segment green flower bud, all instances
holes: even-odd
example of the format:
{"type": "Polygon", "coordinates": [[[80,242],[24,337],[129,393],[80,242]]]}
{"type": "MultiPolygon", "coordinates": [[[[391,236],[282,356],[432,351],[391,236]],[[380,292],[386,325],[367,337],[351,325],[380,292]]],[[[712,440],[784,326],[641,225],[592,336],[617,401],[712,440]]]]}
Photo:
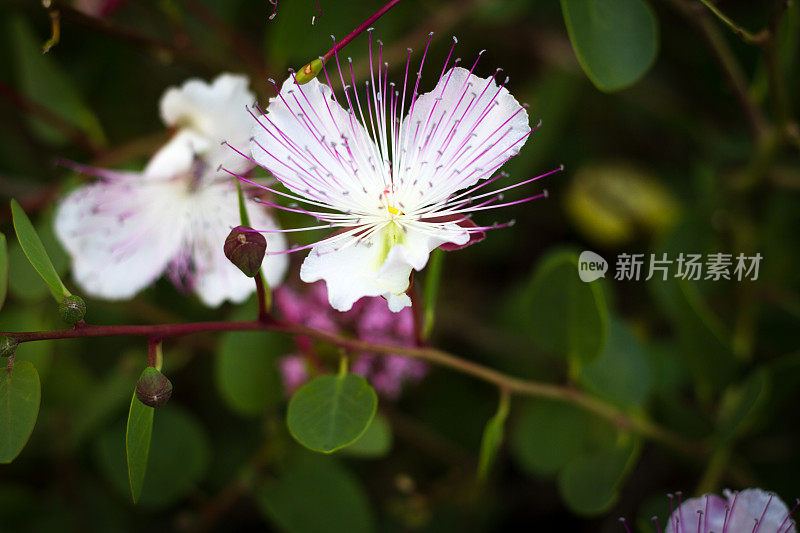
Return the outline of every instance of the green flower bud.
{"type": "Polygon", "coordinates": [[[298,85],[302,85],[314,79],[321,71],[324,63],[319,57],[310,62],[299,70],[295,75],[295,83],[298,85]]]}
{"type": "Polygon", "coordinates": [[[139,401],[148,406],[153,407],[160,407],[167,403],[171,396],[173,388],[172,384],[169,379],[154,367],[147,367],[140,376],[136,386],[136,396],[139,401]]]}
{"type": "Polygon", "coordinates": [[[10,357],[14,354],[16,349],[18,345],[18,341],[13,338],[5,336],[1,336],[0,339],[0,357],[10,357]]]}
{"type": "Polygon", "coordinates": [[[86,311],[86,305],[83,299],[76,295],[71,295],[66,297],[58,304],[58,309],[61,316],[64,321],[70,324],[74,324],[80,322],[84,318],[86,311]]]}
{"type": "Polygon", "coordinates": [[[227,258],[243,272],[247,277],[253,277],[258,273],[265,254],[267,245],[265,237],[259,233],[245,226],[238,226],[232,230],[226,239],[224,246],[224,252],[227,258]]]}

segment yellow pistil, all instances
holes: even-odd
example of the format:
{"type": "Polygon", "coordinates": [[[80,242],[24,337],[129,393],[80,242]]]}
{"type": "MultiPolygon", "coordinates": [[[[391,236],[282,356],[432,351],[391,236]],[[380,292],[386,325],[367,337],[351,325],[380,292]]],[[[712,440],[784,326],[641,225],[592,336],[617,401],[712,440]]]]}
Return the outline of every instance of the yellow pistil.
{"type": "Polygon", "coordinates": [[[387,205],[387,209],[390,214],[396,216],[402,216],[403,212],[400,210],[390,205],[387,205]]]}

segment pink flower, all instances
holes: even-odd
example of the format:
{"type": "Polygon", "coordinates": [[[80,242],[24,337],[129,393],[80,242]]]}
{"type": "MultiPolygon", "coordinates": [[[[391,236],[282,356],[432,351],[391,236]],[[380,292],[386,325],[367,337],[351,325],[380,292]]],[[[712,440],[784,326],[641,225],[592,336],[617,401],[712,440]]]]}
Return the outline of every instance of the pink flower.
{"type": "MultiPolygon", "coordinates": [[[[411,307],[394,314],[388,307],[386,300],[380,297],[365,297],[356,302],[350,311],[343,313],[332,309],[328,303],[324,283],[315,283],[302,295],[284,286],[275,291],[275,306],[286,319],[334,334],[354,335],[361,340],[372,343],[411,346],[415,344],[414,319],[411,307]]],[[[399,397],[404,384],[419,382],[427,372],[427,365],[422,361],[395,354],[378,354],[366,352],[355,354],[350,365],[351,371],[365,377],[383,397],[395,399],[399,397]]],[[[291,357],[295,366],[297,360],[302,360],[301,356],[295,355],[282,359],[281,368],[287,390],[292,391],[296,388],[295,379],[299,376],[294,367],[284,370],[285,361],[291,357]]],[[[298,339],[298,348],[306,354],[314,345],[306,339],[298,339]]],[[[307,372],[303,377],[304,382],[308,377],[307,372]]]]}

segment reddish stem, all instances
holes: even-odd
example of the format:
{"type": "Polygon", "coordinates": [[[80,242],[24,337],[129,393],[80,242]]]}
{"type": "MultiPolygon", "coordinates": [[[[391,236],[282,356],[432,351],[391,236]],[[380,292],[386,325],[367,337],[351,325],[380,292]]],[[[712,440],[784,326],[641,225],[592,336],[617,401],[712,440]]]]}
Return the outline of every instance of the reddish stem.
{"type": "Polygon", "coordinates": [[[348,44],[357,36],[367,29],[377,20],[392,8],[401,2],[403,0],[391,0],[382,7],[338,43],[322,57],[323,63],[327,62],[335,53],[348,44]]]}

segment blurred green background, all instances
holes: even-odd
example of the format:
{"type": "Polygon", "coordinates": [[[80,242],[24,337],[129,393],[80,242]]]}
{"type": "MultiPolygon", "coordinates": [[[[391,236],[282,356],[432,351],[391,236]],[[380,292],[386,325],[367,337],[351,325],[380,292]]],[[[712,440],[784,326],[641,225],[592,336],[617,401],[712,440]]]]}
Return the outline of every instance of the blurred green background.
{"type": "MultiPolygon", "coordinates": [[[[651,515],[668,516],[668,491],[698,492],[753,486],[775,491],[788,503],[800,496],[797,415],[800,356],[797,329],[800,322],[800,133],[798,129],[798,5],[726,0],[717,5],[757,42],[746,42],[696,0],[595,0],[618,16],[594,35],[580,18],[580,2],[547,0],[406,0],[374,25],[398,81],[407,46],[421,52],[430,31],[435,33],[421,87],[430,91],[455,34],[464,63],[487,49],[475,73],[485,77],[501,66],[511,91],[543,125],[504,170],[520,180],[565,164],[565,172],[507,194],[513,200],[548,188],[549,199],[506,209],[501,220],[516,218],[514,228],[492,232],[482,244],[446,256],[432,345],[523,378],[571,385],[627,414],[615,424],[570,404],[513,397],[503,445],[488,480],[478,483],[475,473],[483,428],[498,406],[494,387],[445,369],[434,368],[421,384],[407,388],[399,402],[381,401],[379,411],[387,424],[374,447],[324,456],[302,450],[285,431],[285,398],[274,361],[291,350],[289,341],[274,333],[223,334],[174,339],[165,343],[166,371],[176,387],[170,405],[157,412],[149,470],[140,504],[130,504],[124,462],[124,423],[131,393],[147,354],[145,342],[117,337],[21,345],[17,360],[33,360],[42,377],[42,405],[36,429],[21,456],[0,468],[0,531],[463,531],[543,530],[620,531],[619,516],[646,532],[651,515]],[[621,253],[761,253],[763,260],[758,281],[614,281],[613,260],[621,253]],[[611,262],[608,278],[584,286],[576,278],[574,254],[588,248],[611,262]],[[648,439],[623,422],[632,419],[654,422],[693,451],[665,439],[648,439]],[[236,398],[251,374],[264,380],[257,398],[236,398]],[[253,369],[227,383],[219,376],[231,364],[253,369]],[[585,351],[561,349],[563,339],[585,351]]],[[[305,0],[279,0],[274,21],[270,2],[254,0],[113,2],[109,13],[79,11],[92,4],[55,4],[60,14],[60,41],[44,56],[40,49],[50,36],[50,12],[36,2],[10,0],[0,8],[0,193],[17,198],[34,221],[57,269],[68,279],[68,262],[51,228],[53,201],[83,178],[52,163],[57,156],[99,166],[137,169],[166,138],[156,107],[163,90],[192,76],[210,80],[222,71],[247,73],[263,104],[274,91],[266,78],[284,79],[288,67],[298,68],[330,47],[330,35],[343,36],[382,5],[372,0],[341,2],[305,0]]],[[[208,310],[163,281],[126,304],[89,301],[88,321],[99,325],[253,317],[256,303],[208,310]]],[[[0,330],[21,331],[62,327],[47,290],[16,245],[7,207],[0,218],[10,244],[10,295],[0,315],[0,330]]],[[[365,35],[344,49],[362,75],[367,64],[365,35]]],[[[298,285],[296,256],[287,283],[298,285]]]]}

